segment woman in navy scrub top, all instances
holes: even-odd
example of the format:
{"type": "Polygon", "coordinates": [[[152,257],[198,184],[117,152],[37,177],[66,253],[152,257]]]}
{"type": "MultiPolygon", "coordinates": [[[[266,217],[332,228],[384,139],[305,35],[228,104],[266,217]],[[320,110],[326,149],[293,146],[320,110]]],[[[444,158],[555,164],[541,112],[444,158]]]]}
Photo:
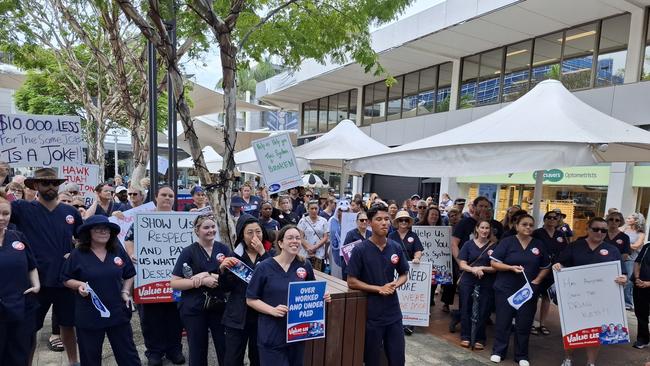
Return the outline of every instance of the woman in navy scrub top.
{"type": "Polygon", "coordinates": [[[487,318],[489,317],[494,299],[494,292],[493,287],[496,271],[490,265],[490,258],[497,240],[492,234],[492,226],[489,220],[480,220],[475,227],[474,238],[464,244],[459,253],[459,267],[462,272],[459,281],[461,324],[461,346],[466,348],[470,346],[472,322],[472,311],[474,299],[472,295],[476,286],[478,286],[479,317],[475,324],[476,330],[475,342],[472,346],[477,350],[483,350],[486,338],[485,327],[487,318]]]}
{"type": "MultiPolygon", "coordinates": [[[[302,233],[294,226],[286,226],[278,232],[278,247],[281,254],[257,264],[246,293],[247,305],[259,312],[258,323],[258,348],[261,366],[296,366],[303,365],[304,353],[304,342],[299,342],[288,344],[286,340],[286,334],[288,286],[290,282],[316,280],[310,262],[298,256],[302,244],[302,233]]],[[[326,293],[325,300],[329,303],[330,297],[326,293]]]]}
{"type": "Polygon", "coordinates": [[[219,280],[220,274],[226,266],[230,266],[236,263],[229,248],[220,242],[215,241],[217,228],[215,219],[210,214],[196,217],[193,225],[198,241],[184,248],[175,263],[170,284],[173,289],[182,291],[181,297],[178,303],[179,312],[187,333],[189,351],[190,365],[195,366],[208,365],[208,331],[210,331],[220,366],[224,364],[225,348],[225,337],[222,319],[225,307],[225,293],[219,286],[219,280]],[[183,268],[187,265],[193,273],[185,273],[183,268]]]}
{"type": "Polygon", "coordinates": [[[496,311],[495,342],[490,360],[496,363],[500,362],[506,355],[512,327],[512,320],[515,319],[515,361],[521,366],[529,366],[528,347],[530,332],[535,317],[538,288],[545,276],[549,273],[550,263],[545,244],[539,240],[532,237],[534,225],[534,219],[529,214],[519,216],[515,225],[517,234],[501,240],[491,255],[491,264],[497,271],[496,279],[494,283],[496,311]],[[526,284],[524,272],[534,292],[532,298],[523,304],[517,311],[508,303],[507,299],[526,284]]]}
{"type": "Polygon", "coordinates": [[[133,339],[133,334],[130,322],[133,306],[130,294],[136,272],[127,254],[118,241],[117,236],[121,227],[108,221],[107,216],[95,215],[88,218],[78,230],[79,246],[71,252],[64,265],[61,277],[65,286],[77,292],[75,299],[75,322],[81,365],[102,365],[102,347],[105,337],[107,335],[118,365],[137,365],[141,364],[133,339]],[[93,290],[110,313],[108,317],[102,317],[87,287],[93,290]]]}
{"type": "Polygon", "coordinates": [[[15,366],[28,365],[35,336],[35,310],[37,306],[37,301],[34,295],[40,291],[40,283],[36,267],[36,263],[30,247],[22,233],[12,230],[7,230],[11,213],[10,203],[4,198],[0,198],[0,276],[3,280],[3,284],[0,288],[0,298],[2,302],[0,306],[0,365],[15,366]]]}

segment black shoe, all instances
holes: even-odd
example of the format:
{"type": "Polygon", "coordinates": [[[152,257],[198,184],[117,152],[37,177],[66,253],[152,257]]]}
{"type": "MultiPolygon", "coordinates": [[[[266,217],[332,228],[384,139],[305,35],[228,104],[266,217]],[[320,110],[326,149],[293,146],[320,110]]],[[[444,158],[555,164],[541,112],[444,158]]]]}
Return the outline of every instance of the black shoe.
{"type": "Polygon", "coordinates": [[[648,343],[644,343],[639,341],[637,341],[633,344],[632,348],[633,347],[637,349],[643,349],[648,347],[649,345],[648,343]]]}
{"type": "Polygon", "coordinates": [[[171,355],[167,355],[167,359],[171,361],[173,364],[178,365],[185,364],[186,360],[183,354],[181,353],[177,353],[179,354],[171,355]]]}
{"type": "Polygon", "coordinates": [[[450,322],[449,327],[449,332],[451,333],[455,333],[456,329],[456,326],[461,322],[458,320],[454,316],[450,322]]]}
{"type": "Polygon", "coordinates": [[[404,331],[404,334],[407,336],[411,336],[413,333],[414,332],[413,327],[409,326],[405,326],[403,327],[404,331]]]}
{"type": "Polygon", "coordinates": [[[163,364],[162,358],[157,356],[148,356],[147,358],[147,362],[148,366],[162,366],[163,364]]]}

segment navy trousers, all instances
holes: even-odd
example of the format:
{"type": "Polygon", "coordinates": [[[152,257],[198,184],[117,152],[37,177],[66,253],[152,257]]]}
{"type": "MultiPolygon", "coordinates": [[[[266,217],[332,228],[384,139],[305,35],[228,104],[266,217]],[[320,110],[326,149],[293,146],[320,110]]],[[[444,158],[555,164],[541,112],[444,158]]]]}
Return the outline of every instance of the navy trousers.
{"type": "Polygon", "coordinates": [[[36,329],[35,330],[36,320],[34,313],[26,314],[26,318],[22,321],[6,322],[0,322],[0,365],[7,366],[22,366],[27,365],[32,348],[34,344],[36,329]]]}
{"type": "Polygon", "coordinates": [[[141,327],[146,348],[145,355],[148,357],[154,357],[161,358],[165,355],[172,357],[183,352],[181,341],[183,327],[177,307],[177,303],[155,303],[153,304],[143,304],[138,307],[141,327]]]}
{"type": "Polygon", "coordinates": [[[130,323],[125,323],[114,327],[99,329],[76,328],[80,357],[80,364],[84,366],[102,365],[102,351],[105,335],[107,336],[111,345],[117,364],[121,366],[140,366],[141,362],[136,348],[134,342],[132,329],[130,323]]]}
{"type": "Polygon", "coordinates": [[[388,361],[388,366],[401,366],[405,365],[405,343],[402,320],[400,320],[389,325],[383,326],[377,326],[366,323],[366,328],[364,354],[364,359],[365,365],[380,365],[382,352],[384,352],[388,361]]]}
{"type": "Polygon", "coordinates": [[[526,302],[517,311],[508,303],[507,299],[511,294],[499,290],[495,290],[496,315],[495,334],[495,342],[493,348],[492,354],[498,355],[505,359],[507,353],[508,345],[511,333],[513,318],[515,321],[515,336],[514,340],[515,352],[515,362],[522,360],[529,360],[529,337],[537,306],[537,300],[538,294],[536,290],[533,298],[526,302]]]}
{"type": "Polygon", "coordinates": [[[189,364],[193,366],[208,366],[208,348],[209,342],[208,331],[210,332],[216,352],[219,365],[224,365],[225,347],[225,340],[224,327],[221,323],[223,315],[223,311],[214,310],[212,311],[204,311],[197,315],[189,316],[182,316],[182,320],[187,332],[187,337],[189,349],[189,364]]]}
{"type": "Polygon", "coordinates": [[[295,343],[285,344],[275,347],[271,347],[258,344],[258,349],[261,366],[302,366],[304,362],[304,342],[299,342],[295,343]]]}
{"type": "Polygon", "coordinates": [[[225,365],[234,366],[241,366],[243,365],[246,348],[248,345],[248,357],[250,366],[260,366],[259,354],[257,344],[257,322],[250,322],[252,323],[247,323],[244,329],[237,329],[229,327],[225,327],[225,365]]]}
{"type": "MultiPolygon", "coordinates": [[[[476,336],[475,341],[484,344],[486,340],[486,321],[491,313],[491,309],[494,298],[494,291],[492,287],[488,285],[480,286],[478,301],[478,320],[476,324],[476,336]]],[[[465,340],[470,341],[471,337],[472,321],[472,316],[474,300],[472,296],[474,289],[474,285],[469,285],[459,284],[460,300],[461,332],[461,340],[465,340]]]]}

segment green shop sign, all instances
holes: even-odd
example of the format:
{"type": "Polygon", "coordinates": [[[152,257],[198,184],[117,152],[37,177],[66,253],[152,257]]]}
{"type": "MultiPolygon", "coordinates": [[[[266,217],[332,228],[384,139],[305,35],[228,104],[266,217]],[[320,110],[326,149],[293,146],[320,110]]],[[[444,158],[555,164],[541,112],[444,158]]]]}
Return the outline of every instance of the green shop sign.
{"type": "MultiPolygon", "coordinates": [[[[549,170],[545,170],[543,174],[544,181],[553,182],[560,182],[564,177],[564,173],[562,170],[556,169],[553,169],[549,170]]],[[[537,181],[537,171],[536,171],[534,172],[533,173],[533,180],[537,181]]]]}

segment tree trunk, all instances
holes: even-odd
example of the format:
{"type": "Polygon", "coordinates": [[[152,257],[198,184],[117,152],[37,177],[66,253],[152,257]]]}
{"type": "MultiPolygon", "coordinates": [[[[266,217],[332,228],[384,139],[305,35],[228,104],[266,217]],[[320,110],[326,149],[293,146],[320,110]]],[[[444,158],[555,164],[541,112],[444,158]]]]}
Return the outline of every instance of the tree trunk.
{"type": "MultiPolygon", "coordinates": [[[[140,180],[145,177],[146,168],[149,158],[149,135],[147,126],[142,124],[131,131],[132,137],[134,168],[130,180],[135,183],[136,186],[140,186],[140,180]]],[[[151,157],[152,161],[151,164],[157,164],[157,157],[151,157]]],[[[157,187],[153,187],[154,191],[157,187]]]]}

